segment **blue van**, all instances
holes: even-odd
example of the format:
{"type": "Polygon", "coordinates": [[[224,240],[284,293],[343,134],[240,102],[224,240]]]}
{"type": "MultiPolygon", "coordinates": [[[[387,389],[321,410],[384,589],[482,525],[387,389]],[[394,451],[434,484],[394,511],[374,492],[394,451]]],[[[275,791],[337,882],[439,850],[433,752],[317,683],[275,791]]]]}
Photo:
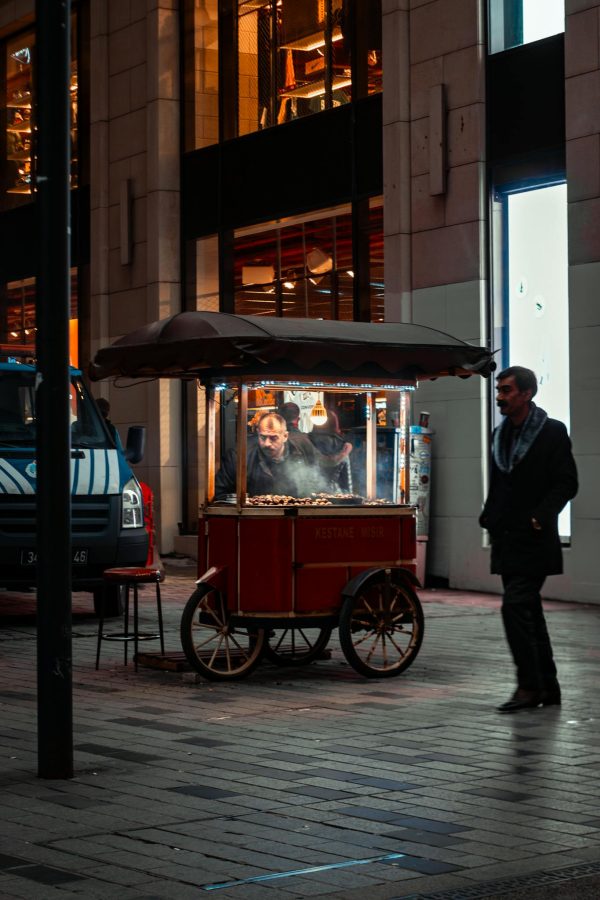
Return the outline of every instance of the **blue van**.
{"type": "MultiPolygon", "coordinates": [[[[79,371],[71,369],[71,461],[73,590],[91,590],[97,612],[100,604],[103,570],[116,566],[144,566],[147,558],[148,536],[145,528],[141,487],[130,466],[142,459],[144,434],[141,428],[130,428],[125,450],[112,437],[79,371]]],[[[15,362],[0,363],[0,589],[21,589],[36,586],[36,461],[35,366],[15,362]]],[[[120,612],[120,590],[117,585],[107,599],[107,614],[120,612]]]]}

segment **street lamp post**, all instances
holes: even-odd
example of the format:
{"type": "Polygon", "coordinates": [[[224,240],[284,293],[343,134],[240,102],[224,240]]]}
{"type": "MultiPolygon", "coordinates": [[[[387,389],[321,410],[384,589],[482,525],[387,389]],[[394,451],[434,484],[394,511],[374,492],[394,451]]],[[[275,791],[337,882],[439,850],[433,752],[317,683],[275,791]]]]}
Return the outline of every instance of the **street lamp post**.
{"type": "Polygon", "coordinates": [[[37,420],[37,553],[38,775],[43,778],[71,778],[73,774],[71,619],[71,525],[69,332],[70,274],[70,0],[37,0],[36,15],[37,88],[35,92],[37,133],[36,152],[36,180],[39,235],[37,305],[37,370],[36,393],[37,420]]]}

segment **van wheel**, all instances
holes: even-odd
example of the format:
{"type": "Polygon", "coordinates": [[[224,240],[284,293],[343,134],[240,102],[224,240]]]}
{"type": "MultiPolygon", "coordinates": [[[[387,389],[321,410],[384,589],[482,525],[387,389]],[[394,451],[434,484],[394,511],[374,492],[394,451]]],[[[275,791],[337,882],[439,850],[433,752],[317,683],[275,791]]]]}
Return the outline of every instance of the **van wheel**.
{"type": "MultiPolygon", "coordinates": [[[[104,614],[105,618],[122,616],[125,608],[124,593],[124,588],[119,585],[108,585],[106,589],[105,599],[104,614]]],[[[93,598],[95,615],[100,617],[102,610],[102,604],[104,588],[98,588],[93,591],[93,598]]]]}

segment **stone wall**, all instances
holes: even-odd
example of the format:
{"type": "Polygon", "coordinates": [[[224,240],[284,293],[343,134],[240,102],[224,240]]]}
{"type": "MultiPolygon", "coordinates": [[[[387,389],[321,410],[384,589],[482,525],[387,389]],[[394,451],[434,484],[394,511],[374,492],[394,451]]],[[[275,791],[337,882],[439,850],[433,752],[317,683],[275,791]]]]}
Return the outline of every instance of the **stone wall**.
{"type": "MultiPolygon", "coordinates": [[[[483,38],[483,4],[477,0],[384,0],[384,148],[386,319],[396,321],[414,321],[475,343],[485,342],[486,243],[485,162],[485,48],[483,38]]],[[[414,398],[415,419],[422,408],[428,410],[434,434],[431,517],[427,571],[463,586],[493,587],[487,572],[488,555],[477,520],[482,503],[484,476],[482,468],[487,428],[486,385],[481,379],[460,380],[448,378],[421,385],[414,398]]]]}
{"type": "Polygon", "coordinates": [[[580,492],[574,503],[572,546],[567,552],[567,573],[564,587],[575,599],[598,601],[600,594],[600,573],[597,563],[597,554],[600,543],[600,452],[597,411],[600,401],[600,247],[600,4],[591,0],[566,0],[565,66],[566,88],[566,138],[569,232],[569,271],[571,386],[571,431],[581,484],[580,492]]]}
{"type": "MultiPolygon", "coordinates": [[[[126,4],[115,0],[91,0],[91,96],[90,100],[91,232],[91,317],[92,351],[145,323],[174,314],[180,310],[179,103],[179,41],[177,4],[168,0],[136,0],[126,4]]],[[[125,441],[128,425],[145,424],[148,430],[146,456],[135,472],[155,490],[158,546],[163,552],[171,550],[180,515],[180,384],[164,382],[140,384],[121,389],[103,385],[101,391],[110,400],[112,417],[125,441]]]]}

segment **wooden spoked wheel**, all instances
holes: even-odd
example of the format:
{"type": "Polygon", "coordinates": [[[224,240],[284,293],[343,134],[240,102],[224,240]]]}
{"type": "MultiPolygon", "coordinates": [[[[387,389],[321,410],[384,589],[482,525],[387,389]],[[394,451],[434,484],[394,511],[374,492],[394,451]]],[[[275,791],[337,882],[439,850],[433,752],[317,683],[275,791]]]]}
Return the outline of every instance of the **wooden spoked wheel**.
{"type": "Polygon", "coordinates": [[[182,615],[180,630],[181,644],[188,661],[195,670],[210,680],[224,680],[245,677],[254,669],[261,659],[265,638],[264,629],[253,628],[249,629],[243,626],[232,626],[223,594],[208,584],[201,584],[187,602],[182,615]]]}
{"type": "Polygon", "coordinates": [[[424,631],[424,619],[421,604],[415,592],[403,582],[394,580],[393,571],[381,570],[366,582],[354,596],[345,599],[340,616],[339,630],[341,647],[348,662],[357,672],[368,677],[380,678],[396,676],[409,667],[418,654],[424,631]]]}

